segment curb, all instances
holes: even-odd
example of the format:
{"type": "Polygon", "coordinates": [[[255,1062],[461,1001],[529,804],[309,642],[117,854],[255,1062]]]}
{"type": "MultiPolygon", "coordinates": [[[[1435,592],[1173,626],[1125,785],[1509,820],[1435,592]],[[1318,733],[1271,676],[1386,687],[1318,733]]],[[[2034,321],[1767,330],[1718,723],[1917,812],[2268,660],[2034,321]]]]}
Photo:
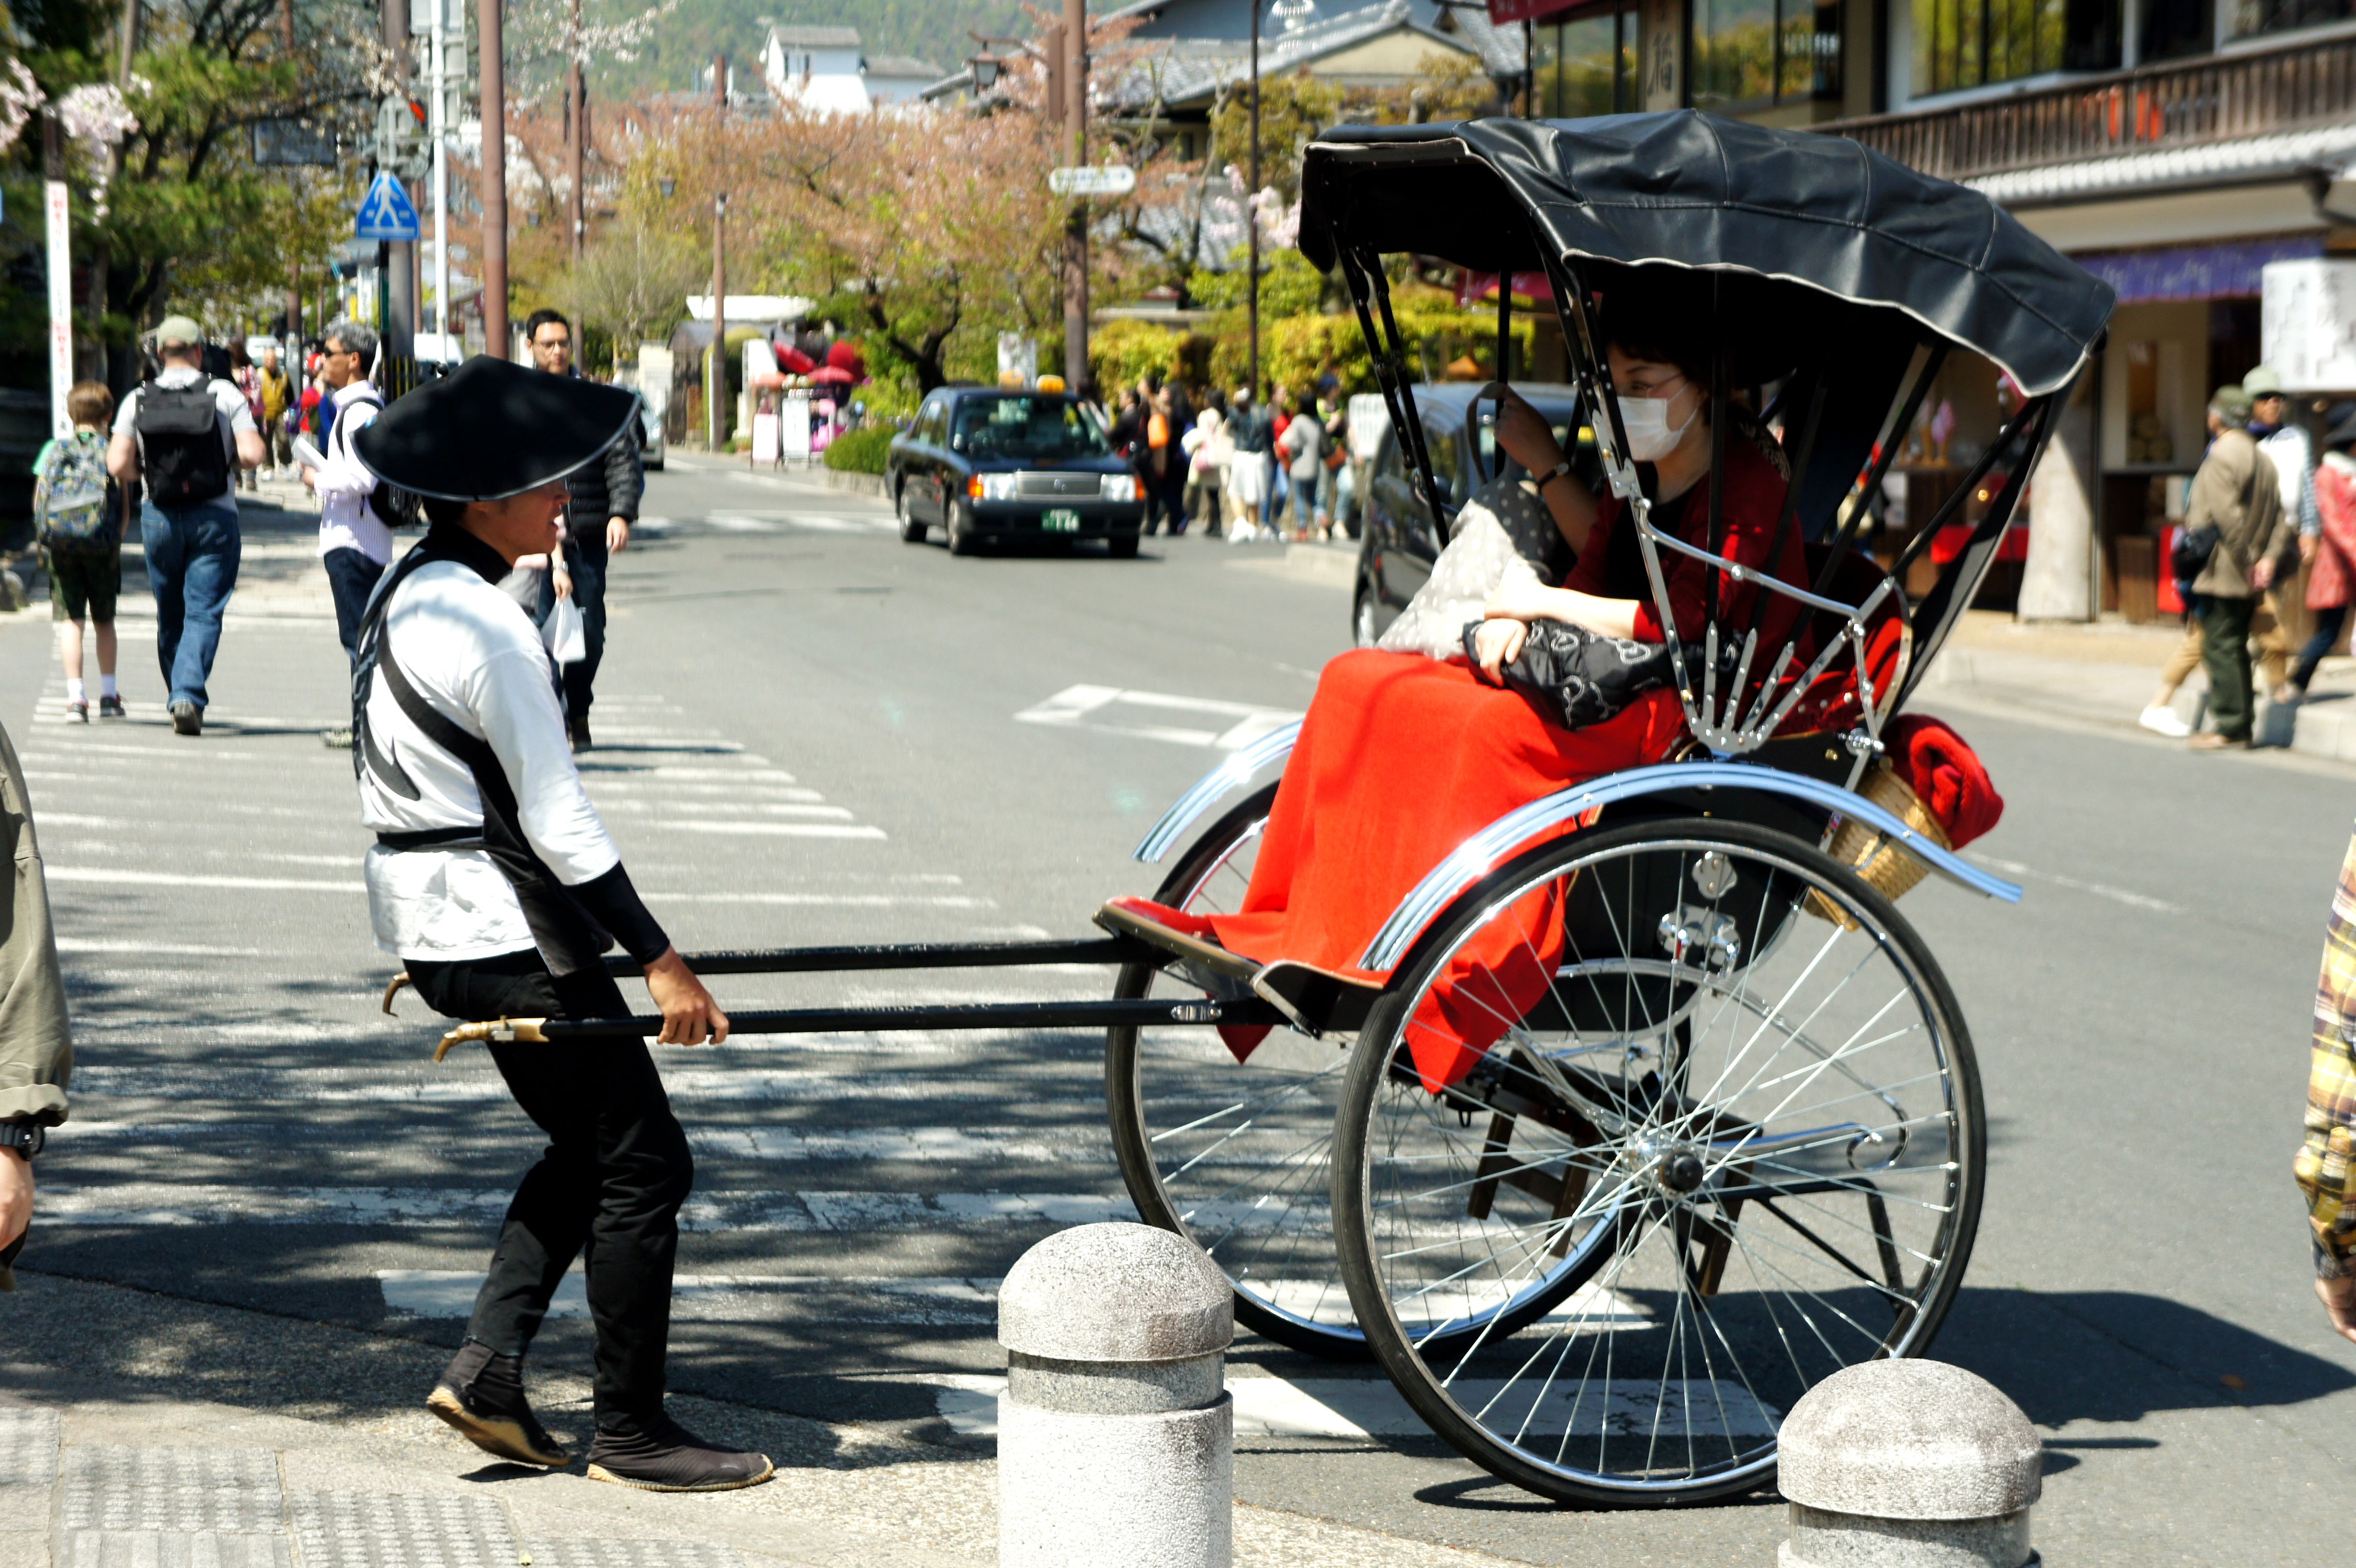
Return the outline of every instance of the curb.
{"type": "Polygon", "coordinates": [[[827,489],[883,499],[885,494],[884,476],[829,468],[821,467],[814,470],[827,489]]]}

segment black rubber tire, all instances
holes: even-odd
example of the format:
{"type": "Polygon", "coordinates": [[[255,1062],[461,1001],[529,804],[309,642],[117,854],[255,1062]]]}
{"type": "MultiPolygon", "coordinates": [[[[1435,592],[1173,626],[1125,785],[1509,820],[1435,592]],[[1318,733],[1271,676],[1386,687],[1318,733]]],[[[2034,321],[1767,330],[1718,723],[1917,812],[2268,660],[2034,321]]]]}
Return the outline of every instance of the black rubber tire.
{"type": "Polygon", "coordinates": [[[1361,578],[1354,601],[1352,625],[1354,646],[1360,648],[1374,647],[1379,636],[1375,625],[1375,602],[1373,585],[1361,578]]]}
{"type": "Polygon", "coordinates": [[[894,487],[894,510],[898,520],[900,539],[906,543],[922,543],[927,535],[927,525],[913,517],[905,482],[894,487]]]}
{"type": "MultiPolygon", "coordinates": [[[[1143,1222],[1194,1239],[1170,1200],[1154,1164],[1144,1119],[1138,1058],[1138,1030],[1114,1027],[1107,1032],[1106,1084],[1111,1138],[1125,1186],[1143,1222]]],[[[1156,891],[1155,901],[1174,904],[1187,897],[1207,871],[1238,841],[1266,820],[1277,786],[1271,782],[1246,797],[1206,828],[1180,857],[1156,891]]],[[[1365,1340],[1355,1333],[1323,1329],[1270,1310],[1260,1299],[1237,1288],[1234,1293],[1237,1321],[1263,1336],[1295,1349],[1328,1359],[1362,1361],[1368,1359],[1365,1340]]],[[[1125,999],[1145,996],[1155,972],[1145,965],[1126,965],[1118,972],[1114,995],[1125,999]]]]}
{"type": "Polygon", "coordinates": [[[1132,532],[1108,535],[1106,542],[1109,557],[1116,560],[1129,560],[1137,558],[1140,551],[1141,538],[1137,532],[1132,532]]]}
{"type": "Polygon", "coordinates": [[[969,508],[961,499],[951,499],[947,508],[945,528],[949,553],[954,555],[966,556],[975,553],[980,546],[980,540],[971,527],[969,508]]]}
{"type": "MultiPolygon", "coordinates": [[[[1372,1353],[1404,1398],[1446,1443],[1490,1473],[1544,1498],[1589,1508],[1656,1508],[1695,1505],[1755,1491],[1772,1479],[1772,1458],[1684,1487],[1639,1489],[1579,1479],[1534,1459],[1471,1420],[1443,1391],[1398,1320],[1375,1266],[1369,1144],[1373,1102],[1387,1078],[1388,1062],[1408,1006],[1463,934],[1494,914],[1501,895],[1549,864],[1561,865],[1630,843],[1692,838],[1771,852],[1836,885],[1853,908],[1869,917],[1903,956],[1924,1001],[1940,1015],[1964,1140],[1953,1230],[1943,1270],[1930,1294],[1913,1310],[1895,1354],[1924,1354],[1954,1301],[1968,1265],[1986,1179],[1986,1122],[1976,1056],[1953,991],[1919,935],[1888,900],[1846,865],[1793,836],[1741,823],[1701,819],[1654,819],[1557,839],[1518,857],[1458,898],[1426,931],[1394,973],[1392,986],[1366,1021],[1346,1075],[1333,1146],[1333,1209],[1344,1280],[1372,1353]]],[[[1588,1277],[1599,1270],[1607,1250],[1596,1250],[1588,1277]]]]}

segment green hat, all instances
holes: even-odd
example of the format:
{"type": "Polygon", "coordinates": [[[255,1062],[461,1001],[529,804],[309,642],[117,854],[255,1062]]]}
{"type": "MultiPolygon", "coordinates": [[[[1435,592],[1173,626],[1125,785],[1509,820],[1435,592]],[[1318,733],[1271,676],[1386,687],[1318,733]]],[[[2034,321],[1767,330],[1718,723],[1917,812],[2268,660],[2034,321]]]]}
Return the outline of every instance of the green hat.
{"type": "Polygon", "coordinates": [[[2280,374],[2271,367],[2263,364],[2254,367],[2245,377],[2241,388],[2252,400],[2283,394],[2285,390],[2280,374]]]}
{"type": "Polygon", "coordinates": [[[154,330],[154,338],[159,348],[177,345],[202,346],[206,340],[202,328],[192,318],[177,315],[165,317],[154,330]]]}
{"type": "Polygon", "coordinates": [[[2217,389],[2210,403],[2210,410],[2231,425],[2247,424],[2253,413],[2253,399],[2242,385],[2225,385],[2217,389]]]}

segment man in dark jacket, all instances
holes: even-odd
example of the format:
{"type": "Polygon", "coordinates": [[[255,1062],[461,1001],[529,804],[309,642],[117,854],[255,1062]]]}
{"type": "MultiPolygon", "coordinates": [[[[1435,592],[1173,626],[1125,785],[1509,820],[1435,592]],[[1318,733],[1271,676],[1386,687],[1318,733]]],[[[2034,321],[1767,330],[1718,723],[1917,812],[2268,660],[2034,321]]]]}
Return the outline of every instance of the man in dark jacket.
{"type": "MultiPolygon", "coordinates": [[[[605,637],[605,585],[609,556],[626,550],[644,490],[640,427],[634,422],[606,451],[602,462],[592,462],[568,477],[566,565],[585,629],[585,657],[563,667],[568,732],[576,753],[591,746],[589,714],[605,637]]],[[[553,375],[573,375],[572,332],[564,317],[552,310],[535,311],[527,321],[527,339],[538,368],[553,375]]]]}

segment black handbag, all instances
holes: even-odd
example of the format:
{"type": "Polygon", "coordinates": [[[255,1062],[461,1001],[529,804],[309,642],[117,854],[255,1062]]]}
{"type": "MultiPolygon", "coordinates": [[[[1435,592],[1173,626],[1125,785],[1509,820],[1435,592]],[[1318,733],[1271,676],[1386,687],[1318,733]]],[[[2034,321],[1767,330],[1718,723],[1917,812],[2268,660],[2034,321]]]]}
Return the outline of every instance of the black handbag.
{"type": "MultiPolygon", "coordinates": [[[[1673,666],[1665,645],[1608,637],[1568,622],[1543,618],[1528,623],[1524,647],[1503,671],[1503,682],[1536,702],[1568,728],[1578,729],[1610,720],[1650,690],[1670,683],[1673,666]]],[[[1474,639],[1482,621],[1466,625],[1462,639],[1477,678],[1490,682],[1475,651],[1474,639]]]]}

